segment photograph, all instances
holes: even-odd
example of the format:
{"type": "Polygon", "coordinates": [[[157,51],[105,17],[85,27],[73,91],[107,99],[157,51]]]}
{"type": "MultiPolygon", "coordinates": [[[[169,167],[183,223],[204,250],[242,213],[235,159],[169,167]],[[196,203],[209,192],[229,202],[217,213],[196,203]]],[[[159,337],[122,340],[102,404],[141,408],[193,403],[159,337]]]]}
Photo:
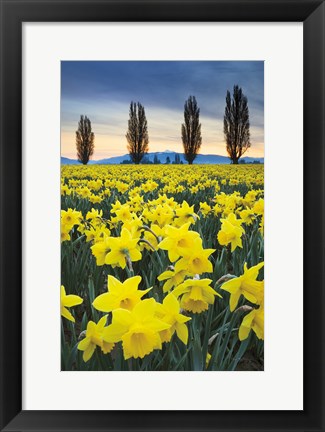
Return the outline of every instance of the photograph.
{"type": "Polygon", "coordinates": [[[264,293],[264,61],[61,61],[61,283],[60,290],[61,324],[61,371],[207,371],[264,371],[264,293]]]}
{"type": "Polygon", "coordinates": [[[325,0],[181,0],[145,2],[141,0],[0,0],[1,56],[0,81],[1,201],[0,306],[1,310],[0,379],[0,431],[182,432],[278,432],[325,431],[324,333],[325,329],[324,277],[325,161],[325,0]]]}

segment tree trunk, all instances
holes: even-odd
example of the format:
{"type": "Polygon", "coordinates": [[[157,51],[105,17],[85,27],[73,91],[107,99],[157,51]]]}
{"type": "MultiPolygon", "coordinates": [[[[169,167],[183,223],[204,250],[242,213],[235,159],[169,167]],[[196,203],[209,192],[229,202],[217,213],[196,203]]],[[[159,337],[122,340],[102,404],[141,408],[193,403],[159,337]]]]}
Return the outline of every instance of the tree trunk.
{"type": "Polygon", "coordinates": [[[238,164],[238,158],[234,158],[232,161],[233,164],[238,164]]]}

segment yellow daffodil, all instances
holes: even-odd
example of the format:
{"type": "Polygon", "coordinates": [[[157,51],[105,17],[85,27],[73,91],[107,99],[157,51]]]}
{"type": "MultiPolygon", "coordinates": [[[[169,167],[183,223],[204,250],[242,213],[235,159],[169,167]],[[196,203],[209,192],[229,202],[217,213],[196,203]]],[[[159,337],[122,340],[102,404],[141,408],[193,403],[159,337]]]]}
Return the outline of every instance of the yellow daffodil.
{"type": "Polygon", "coordinates": [[[244,318],[239,329],[239,340],[241,341],[245,340],[248,336],[252,328],[259,340],[260,339],[264,339],[264,308],[261,307],[257,309],[254,309],[244,317],[244,318]]]}
{"type": "Polygon", "coordinates": [[[128,220],[123,223],[123,228],[126,228],[130,233],[133,239],[139,239],[140,236],[142,231],[143,231],[143,224],[142,220],[135,215],[134,214],[133,218],[128,220]]]}
{"type": "Polygon", "coordinates": [[[72,191],[73,190],[69,189],[68,185],[61,185],[61,195],[69,195],[67,196],[71,195],[72,191]]]}
{"type": "Polygon", "coordinates": [[[175,266],[159,275],[157,279],[160,281],[166,281],[163,286],[163,291],[164,293],[169,291],[174,287],[178,285],[184,281],[185,277],[189,275],[189,273],[187,269],[187,264],[185,261],[185,267],[181,265],[180,266],[180,261],[178,261],[175,266]]]}
{"type": "Polygon", "coordinates": [[[81,212],[69,208],[67,211],[63,210],[61,210],[61,225],[66,226],[70,231],[74,225],[78,225],[80,222],[82,218],[82,216],[81,212]]]}
{"type": "Polygon", "coordinates": [[[202,249],[202,242],[201,238],[197,238],[194,242],[192,249],[188,250],[185,254],[183,249],[184,257],[179,260],[179,266],[185,268],[192,274],[197,274],[199,275],[205,272],[210,273],[213,271],[213,267],[211,263],[208,258],[216,249],[202,249]]]}
{"type": "Polygon", "coordinates": [[[211,209],[210,205],[209,205],[205,202],[201,202],[200,205],[200,210],[203,215],[206,216],[210,213],[212,209],[211,209]]]}
{"type": "Polygon", "coordinates": [[[112,237],[109,237],[105,236],[102,240],[95,243],[91,248],[92,253],[95,257],[97,266],[102,266],[107,263],[106,261],[107,257],[111,250],[111,241],[112,237]]]}
{"type": "Polygon", "coordinates": [[[133,238],[130,232],[126,228],[122,228],[121,236],[116,238],[114,237],[109,237],[109,244],[111,249],[109,253],[105,256],[105,263],[108,264],[121,267],[123,269],[126,267],[127,261],[133,262],[141,260],[142,256],[139,250],[138,245],[139,238],[133,238]]]}
{"type": "Polygon", "coordinates": [[[84,230],[84,234],[86,235],[86,241],[89,242],[93,241],[96,243],[104,241],[105,238],[110,236],[111,233],[109,229],[104,225],[99,225],[99,224],[95,227],[91,227],[88,229],[84,230]]]}
{"type": "Polygon", "coordinates": [[[99,219],[99,220],[101,219],[103,215],[103,211],[92,208],[90,212],[89,210],[86,215],[86,220],[90,220],[95,221],[99,219]]]}
{"type": "Polygon", "coordinates": [[[172,221],[174,216],[174,211],[169,205],[166,204],[162,205],[158,205],[153,211],[145,213],[148,220],[162,227],[168,224],[172,221]]]}
{"type": "Polygon", "coordinates": [[[242,241],[241,237],[243,233],[243,228],[238,226],[234,225],[227,220],[224,220],[222,224],[221,229],[218,233],[217,237],[220,244],[221,245],[226,245],[231,244],[231,252],[232,252],[238,247],[242,248],[242,241]]]}
{"type": "Polygon", "coordinates": [[[94,300],[93,305],[96,309],[102,312],[110,312],[116,309],[121,308],[125,309],[132,310],[145,294],[149,292],[151,288],[144,290],[138,290],[138,286],[141,281],[141,276],[135,276],[128,279],[122,283],[114,277],[108,274],[108,292],[100,295],[94,300]]]}
{"type": "Polygon", "coordinates": [[[132,215],[130,211],[130,207],[127,205],[122,205],[120,209],[115,211],[117,220],[123,222],[123,223],[127,221],[132,220],[132,215]]]}
{"type": "Polygon", "coordinates": [[[161,349],[162,343],[158,333],[171,327],[170,325],[160,320],[155,316],[156,310],[156,301],[152,298],[141,301],[137,304],[131,312],[125,309],[117,309],[113,311],[112,324],[103,330],[103,337],[106,342],[112,343],[122,341],[123,351],[125,359],[143,357],[149,354],[155,349],[161,349]]]}
{"type": "Polygon", "coordinates": [[[255,218],[254,212],[250,209],[246,209],[239,212],[240,216],[244,223],[246,223],[246,225],[251,225],[255,218]]]}
{"type": "Polygon", "coordinates": [[[238,277],[233,278],[224,283],[221,287],[224,290],[230,292],[230,302],[229,300],[230,311],[234,311],[238,303],[240,296],[243,295],[246,299],[252,303],[257,304],[261,304],[263,299],[264,287],[264,281],[256,281],[260,269],[264,266],[264,262],[259,263],[259,264],[247,269],[247,263],[244,264],[244,274],[238,277]]]}
{"type": "MultiPolygon", "coordinates": [[[[229,213],[226,219],[220,219],[222,223],[227,222],[228,222],[233,225],[237,227],[241,227],[243,220],[239,219],[237,219],[235,214],[233,213],[229,213]]],[[[241,228],[242,232],[244,232],[244,230],[245,229],[241,228]]]]}
{"type": "Polygon", "coordinates": [[[200,313],[208,309],[209,304],[213,304],[216,296],[223,297],[215,291],[210,285],[212,281],[211,279],[195,279],[189,279],[185,281],[174,289],[173,294],[177,297],[182,296],[181,301],[181,307],[185,309],[194,313],[200,313]]]}
{"type": "Polygon", "coordinates": [[[67,241],[71,239],[69,232],[70,232],[70,228],[65,226],[62,226],[61,224],[61,242],[67,241]]]}
{"type": "Polygon", "coordinates": [[[260,199],[254,204],[253,211],[254,213],[258,215],[264,215],[264,199],[260,199]]]}
{"type": "Polygon", "coordinates": [[[84,352],[83,355],[83,360],[86,362],[91,358],[97,346],[101,348],[102,352],[105,354],[109,353],[113,348],[115,344],[103,340],[103,333],[107,320],[107,314],[101,318],[97,324],[95,322],[91,321],[88,322],[86,332],[85,338],[80,341],[78,345],[78,349],[84,352]]]}
{"type": "Polygon", "coordinates": [[[171,262],[175,262],[180,256],[184,256],[185,253],[189,254],[191,249],[194,247],[194,243],[196,239],[200,238],[199,233],[192,231],[188,231],[190,225],[190,221],[179,228],[176,228],[172,226],[167,226],[165,230],[165,238],[159,244],[159,248],[168,251],[168,256],[171,262]]]}
{"type": "Polygon", "coordinates": [[[79,305],[83,302],[82,298],[76,295],[66,295],[65,287],[61,284],[61,294],[60,298],[61,302],[61,315],[67,319],[75,323],[75,319],[67,308],[68,306],[69,308],[74,306],[79,305]]]}
{"type": "Polygon", "coordinates": [[[157,316],[163,321],[170,324],[170,328],[161,331],[160,335],[162,342],[169,342],[174,333],[176,332],[178,338],[186,345],[188,340],[188,329],[185,323],[192,318],[184,316],[180,312],[180,305],[177,299],[173,293],[169,293],[164,299],[162,304],[157,304],[157,316]]]}
{"type": "Polygon", "coordinates": [[[198,217],[194,212],[194,204],[193,206],[189,206],[187,202],[185,201],[184,200],[180,208],[176,209],[176,214],[177,218],[174,222],[178,225],[176,226],[181,226],[186,223],[190,222],[190,224],[195,222],[198,217]]]}
{"type": "Polygon", "coordinates": [[[243,204],[248,207],[251,208],[255,201],[256,197],[257,191],[253,190],[249,190],[251,191],[248,191],[243,200],[243,204]]]}
{"type": "Polygon", "coordinates": [[[117,211],[121,209],[122,205],[120,201],[118,200],[117,200],[112,204],[111,213],[117,214],[116,213],[117,211]]]}

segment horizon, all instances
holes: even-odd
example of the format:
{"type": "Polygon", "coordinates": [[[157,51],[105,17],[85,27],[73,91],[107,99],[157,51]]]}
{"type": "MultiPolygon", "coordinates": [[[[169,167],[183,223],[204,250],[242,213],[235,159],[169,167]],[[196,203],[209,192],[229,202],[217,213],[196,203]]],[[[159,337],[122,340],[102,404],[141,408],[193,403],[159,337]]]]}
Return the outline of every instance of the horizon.
{"type": "MultiPolygon", "coordinates": [[[[128,157],[129,155],[128,153],[124,153],[115,156],[111,156],[99,159],[95,159],[91,158],[88,160],[95,162],[107,159],[114,158],[124,157],[128,157]]],[[[168,153],[173,154],[178,153],[176,154],[184,155],[184,152],[182,152],[172,151],[168,149],[167,149],[163,151],[151,152],[146,153],[145,155],[160,153],[164,154],[168,153]]],[[[216,156],[230,158],[228,157],[230,156],[226,155],[207,153],[198,153],[197,156],[201,155],[202,156],[216,156]]],[[[240,159],[250,158],[253,159],[264,159],[264,155],[262,156],[251,156],[245,153],[240,159]]],[[[71,159],[72,160],[77,161],[76,157],[72,158],[65,156],[61,154],[61,158],[71,159]]]]}
{"type": "Polygon", "coordinates": [[[61,61],[61,156],[71,159],[76,159],[75,133],[81,115],[85,115],[90,119],[95,137],[95,148],[92,161],[127,155],[126,133],[131,99],[144,105],[148,125],[150,153],[168,151],[182,153],[181,126],[184,120],[184,103],[191,94],[196,97],[200,111],[200,119],[202,134],[202,145],[199,153],[203,155],[212,155],[227,156],[223,132],[223,119],[227,89],[232,94],[233,86],[238,84],[247,98],[250,116],[251,147],[242,157],[264,158],[264,63],[260,61],[61,61]]]}

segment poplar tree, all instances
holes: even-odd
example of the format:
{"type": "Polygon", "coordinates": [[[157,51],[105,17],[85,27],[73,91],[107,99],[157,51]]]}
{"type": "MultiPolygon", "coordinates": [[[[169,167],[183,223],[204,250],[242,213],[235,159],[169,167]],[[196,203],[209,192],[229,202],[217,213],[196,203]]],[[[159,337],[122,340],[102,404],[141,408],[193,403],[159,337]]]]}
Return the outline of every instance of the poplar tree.
{"type": "Polygon", "coordinates": [[[139,164],[149,149],[149,143],[148,128],[147,121],[144,108],[139,102],[137,103],[131,101],[129,113],[128,128],[126,136],[127,142],[127,148],[132,161],[136,164],[139,164]]]}
{"type": "Polygon", "coordinates": [[[80,162],[85,165],[87,164],[94,151],[94,142],[95,136],[92,131],[91,122],[87,116],[81,115],[78,124],[78,129],[76,132],[76,139],[77,157],[80,162]]]}
{"type": "Polygon", "coordinates": [[[201,125],[199,119],[200,110],[197,105],[197,102],[195,96],[189,96],[188,100],[185,102],[184,109],[184,122],[181,129],[182,139],[184,151],[184,156],[188,163],[192,164],[196,157],[200,149],[202,143],[201,130],[201,125]]]}
{"type": "Polygon", "coordinates": [[[227,90],[224,120],[224,135],[226,143],[226,150],[233,164],[237,164],[240,157],[251,147],[250,138],[250,132],[249,113],[247,97],[242,93],[242,89],[236,84],[233,89],[233,98],[227,90]]]}

